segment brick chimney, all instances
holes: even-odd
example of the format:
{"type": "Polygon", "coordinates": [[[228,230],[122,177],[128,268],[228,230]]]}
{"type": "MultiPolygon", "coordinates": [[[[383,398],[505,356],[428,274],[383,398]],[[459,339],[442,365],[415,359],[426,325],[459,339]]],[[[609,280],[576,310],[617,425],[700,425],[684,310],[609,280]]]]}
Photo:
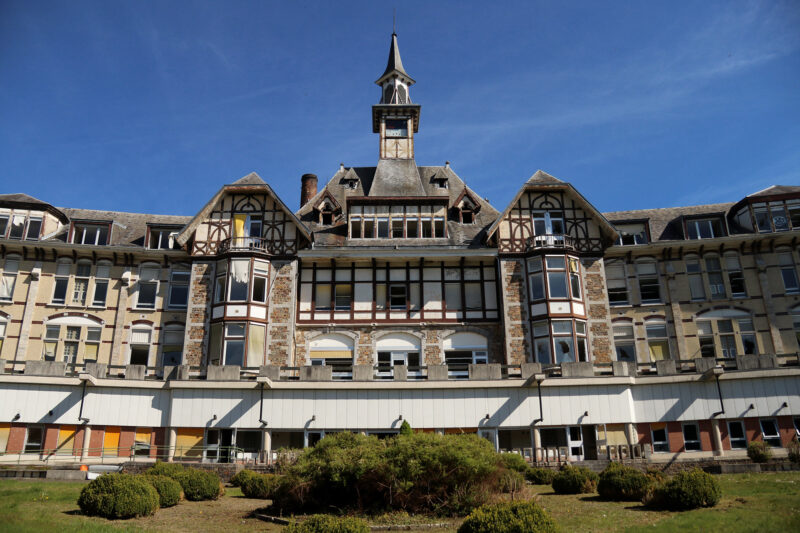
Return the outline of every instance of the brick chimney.
{"type": "Polygon", "coordinates": [[[301,208],[312,198],[317,194],[318,180],[317,176],[314,174],[304,174],[301,179],[301,189],[300,206],[301,208]]]}

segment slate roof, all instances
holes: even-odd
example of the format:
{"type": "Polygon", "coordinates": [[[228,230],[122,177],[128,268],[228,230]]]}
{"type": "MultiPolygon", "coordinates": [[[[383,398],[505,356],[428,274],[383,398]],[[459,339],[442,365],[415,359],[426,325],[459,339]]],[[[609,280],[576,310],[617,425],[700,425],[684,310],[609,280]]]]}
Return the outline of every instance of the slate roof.
{"type": "Polygon", "coordinates": [[[720,203],[704,205],[681,207],[610,212],[603,214],[612,224],[616,222],[621,223],[627,221],[639,221],[646,220],[649,225],[651,241],[683,240],[682,218],[700,215],[720,215],[724,217],[734,204],[730,203],[720,203]]]}
{"type": "Polygon", "coordinates": [[[765,196],[770,196],[786,194],[800,194],[800,186],[772,185],[772,186],[752,194],[749,195],[745,198],[753,198],[765,196]]]}
{"type": "Polygon", "coordinates": [[[397,42],[397,34],[393,32],[391,40],[389,55],[386,68],[384,72],[376,82],[378,84],[388,75],[396,71],[402,74],[413,83],[414,81],[407,73],[404,69],[397,42]]]}
{"type": "Polygon", "coordinates": [[[470,189],[458,175],[448,166],[417,166],[413,160],[380,160],[377,167],[341,167],[320,191],[295,213],[314,235],[315,247],[412,246],[440,246],[483,247],[486,230],[499,215],[498,211],[486,200],[470,189]],[[387,196],[409,197],[409,204],[413,203],[413,198],[447,198],[449,210],[447,226],[448,239],[360,239],[352,241],[347,241],[347,197],[383,197],[387,196]],[[330,227],[320,226],[314,216],[314,206],[318,204],[326,190],[343,208],[343,215],[330,227]],[[480,209],[476,215],[474,224],[462,224],[452,219],[457,215],[452,206],[466,188],[480,204],[480,209]],[[355,189],[346,188],[342,183],[354,179],[358,180],[355,189]],[[448,188],[439,188],[435,182],[439,179],[447,179],[448,188]]]}
{"type": "MultiPolygon", "coordinates": [[[[112,227],[110,246],[143,246],[148,224],[155,225],[174,226],[179,230],[193,218],[188,216],[160,215],[122,212],[66,208],[59,208],[72,220],[110,221],[114,223],[112,227]]],[[[68,226],[51,238],[55,240],[66,241],[68,232],[68,226]]]]}
{"type": "Polygon", "coordinates": [[[34,205],[51,206],[49,204],[29,195],[22,193],[12,193],[10,194],[0,194],[0,203],[21,203],[34,205]]]}

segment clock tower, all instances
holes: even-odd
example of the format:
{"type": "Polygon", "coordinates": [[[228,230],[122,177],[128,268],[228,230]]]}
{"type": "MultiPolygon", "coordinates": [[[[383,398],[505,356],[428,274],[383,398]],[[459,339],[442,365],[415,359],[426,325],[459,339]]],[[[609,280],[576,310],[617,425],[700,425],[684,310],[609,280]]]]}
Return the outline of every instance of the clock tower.
{"type": "Polygon", "coordinates": [[[382,75],[375,83],[381,87],[381,98],[379,104],[372,106],[373,132],[380,134],[380,159],[414,159],[414,135],[418,130],[419,125],[420,105],[411,104],[409,89],[416,81],[408,75],[404,69],[397,44],[397,36],[394,32],[392,36],[387,67],[382,75]]]}

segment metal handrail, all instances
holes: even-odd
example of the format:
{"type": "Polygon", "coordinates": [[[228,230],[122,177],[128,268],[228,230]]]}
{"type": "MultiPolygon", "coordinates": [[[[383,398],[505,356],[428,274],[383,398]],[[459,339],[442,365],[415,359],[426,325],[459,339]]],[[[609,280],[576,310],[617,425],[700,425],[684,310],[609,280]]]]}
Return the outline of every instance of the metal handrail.
{"type": "MultiPolygon", "coordinates": [[[[92,447],[86,448],[85,458],[87,463],[97,463],[102,464],[113,461],[118,463],[120,459],[132,462],[141,461],[169,460],[171,455],[172,462],[191,463],[248,463],[246,458],[238,458],[240,454],[249,453],[242,448],[235,446],[222,446],[208,445],[187,447],[183,446],[175,446],[169,447],[165,445],[143,446],[135,444],[127,447],[92,447]],[[213,458],[225,457],[226,461],[210,460],[209,452],[214,452],[213,458]],[[135,454],[137,451],[146,449],[148,453],[144,455],[135,454]]],[[[0,453],[0,466],[12,464],[32,463],[46,465],[59,462],[75,462],[84,456],[83,448],[75,449],[73,445],[66,451],[62,448],[40,448],[31,451],[7,452],[0,453]]],[[[263,454],[263,450],[256,453],[260,458],[263,454]]]]}

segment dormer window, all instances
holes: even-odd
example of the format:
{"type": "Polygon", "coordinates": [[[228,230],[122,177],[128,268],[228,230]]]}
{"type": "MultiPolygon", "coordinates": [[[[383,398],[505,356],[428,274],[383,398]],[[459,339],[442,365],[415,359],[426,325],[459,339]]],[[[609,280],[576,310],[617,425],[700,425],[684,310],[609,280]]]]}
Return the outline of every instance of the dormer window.
{"type": "Polygon", "coordinates": [[[27,216],[24,214],[13,214],[15,215],[0,214],[0,238],[5,237],[18,240],[39,240],[42,225],[42,216],[27,216]]]}
{"type": "Polygon", "coordinates": [[[332,225],[333,223],[333,213],[329,211],[323,211],[321,214],[321,224],[324,225],[332,225]]]}
{"type": "Polygon", "coordinates": [[[685,221],[687,238],[692,240],[697,239],[702,239],[715,238],[725,236],[724,227],[721,218],[717,217],[709,218],[690,219],[685,221]]]}
{"type": "Polygon", "coordinates": [[[173,249],[174,239],[178,232],[173,229],[161,228],[150,228],[150,234],[148,244],[148,249],[162,249],[166,250],[173,249]]]}
{"type": "Polygon", "coordinates": [[[386,132],[385,137],[400,138],[408,137],[408,119],[387,119],[385,123],[386,132]]]}
{"type": "Polygon", "coordinates": [[[640,245],[649,243],[647,228],[646,223],[636,223],[634,224],[620,224],[615,226],[619,233],[619,237],[616,244],[619,245],[640,245]]]}
{"type": "Polygon", "coordinates": [[[465,209],[461,209],[461,223],[464,224],[473,224],[474,222],[474,215],[473,211],[465,209]]]}
{"type": "Polygon", "coordinates": [[[350,178],[352,179],[343,179],[341,182],[342,186],[347,189],[355,190],[356,189],[358,185],[358,179],[354,179],[350,178]]]}
{"type": "Polygon", "coordinates": [[[93,224],[75,223],[73,229],[72,244],[106,245],[108,242],[110,224],[93,224]]]}
{"type": "Polygon", "coordinates": [[[433,181],[437,188],[442,189],[447,189],[448,187],[448,180],[445,178],[440,178],[438,179],[434,179],[433,181]]]}

